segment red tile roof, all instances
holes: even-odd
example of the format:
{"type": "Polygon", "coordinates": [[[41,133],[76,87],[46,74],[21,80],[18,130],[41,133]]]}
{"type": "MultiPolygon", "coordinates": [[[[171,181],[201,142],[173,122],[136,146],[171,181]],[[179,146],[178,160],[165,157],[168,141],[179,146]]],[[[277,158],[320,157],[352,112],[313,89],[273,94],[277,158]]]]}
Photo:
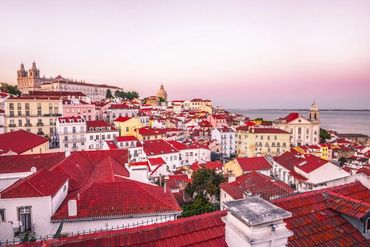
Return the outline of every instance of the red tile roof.
{"type": "Polygon", "coordinates": [[[65,152],[56,152],[54,153],[35,154],[23,155],[6,155],[0,156],[0,174],[7,173],[29,172],[33,166],[37,171],[43,168],[52,166],[63,160],[65,157],[65,152]]]}
{"type": "Polygon", "coordinates": [[[272,168],[272,165],[263,157],[247,157],[243,158],[236,158],[237,164],[238,162],[241,168],[244,172],[256,171],[263,170],[268,170],[272,168]]]}
{"type": "Polygon", "coordinates": [[[126,104],[113,104],[108,108],[111,109],[134,109],[134,108],[126,104]]]}
{"type": "Polygon", "coordinates": [[[330,191],[324,195],[328,198],[326,198],[326,201],[328,208],[332,209],[338,212],[352,217],[358,219],[362,219],[370,213],[370,203],[368,202],[363,201],[355,199],[349,196],[346,196],[330,191]]]}
{"type": "Polygon", "coordinates": [[[131,119],[131,117],[121,117],[123,116],[117,118],[113,121],[116,122],[125,122],[131,119]]]}
{"type": "Polygon", "coordinates": [[[121,142],[136,141],[140,141],[136,138],[138,137],[132,136],[119,136],[117,137],[116,138],[117,142],[121,142]]]}
{"type": "Polygon", "coordinates": [[[167,142],[163,140],[155,140],[151,141],[145,141],[143,146],[144,150],[145,153],[149,156],[165,154],[178,152],[178,150],[176,149],[167,142]]]}
{"type": "Polygon", "coordinates": [[[62,245],[67,247],[80,246],[78,247],[97,246],[133,246],[137,247],[152,246],[170,247],[179,246],[199,246],[226,247],[225,234],[225,224],[221,218],[227,215],[226,211],[215,211],[215,212],[184,218],[173,221],[139,227],[112,231],[106,231],[90,234],[41,241],[39,242],[21,244],[21,246],[45,246],[45,247],[62,245]]]}
{"type": "Polygon", "coordinates": [[[325,196],[325,192],[333,192],[359,200],[366,202],[370,202],[370,191],[359,182],[355,182],[322,190],[308,192],[293,196],[277,199],[271,202],[276,205],[292,213],[292,217],[284,220],[288,228],[293,231],[294,235],[288,239],[289,246],[355,246],[369,246],[370,241],[365,239],[359,231],[344,218],[342,217],[340,212],[335,211],[328,206],[325,196]]]}
{"type": "Polygon", "coordinates": [[[9,133],[0,134],[0,154],[2,153],[6,153],[10,151],[12,151],[18,154],[21,154],[27,151],[46,143],[48,143],[48,139],[32,133],[22,130],[17,130],[19,131],[7,132],[9,133]]]}
{"type": "Polygon", "coordinates": [[[289,132],[283,130],[278,128],[251,128],[250,131],[252,133],[269,134],[289,134],[289,132]]]}
{"type": "Polygon", "coordinates": [[[150,166],[156,166],[166,164],[166,162],[160,157],[156,157],[158,158],[150,158],[148,159],[150,164],[152,165],[150,166]]]}
{"type": "Polygon", "coordinates": [[[106,143],[109,149],[112,150],[117,149],[117,147],[115,143],[113,142],[115,141],[106,141],[106,143]]]}
{"type": "Polygon", "coordinates": [[[316,156],[312,155],[308,155],[304,158],[304,162],[300,164],[296,165],[299,169],[307,173],[309,173],[319,168],[328,163],[328,161],[320,158],[316,156]]]}
{"type": "Polygon", "coordinates": [[[153,128],[147,127],[143,127],[139,129],[139,134],[143,136],[147,136],[160,135],[165,135],[166,133],[166,129],[153,128]]]}
{"type": "Polygon", "coordinates": [[[115,182],[96,182],[84,190],[80,192],[80,198],[77,202],[77,216],[68,216],[68,199],[76,199],[76,194],[68,195],[67,199],[63,202],[61,206],[51,219],[53,220],[61,220],[63,219],[74,220],[78,219],[105,218],[121,216],[132,216],[137,214],[141,215],[146,214],[170,212],[180,212],[181,210],[172,194],[164,192],[162,187],[154,185],[142,183],[128,179],[120,178],[120,180],[115,182]]]}
{"type": "Polygon", "coordinates": [[[298,118],[299,118],[299,113],[295,112],[294,112],[292,113],[291,113],[285,117],[281,119],[287,120],[285,121],[288,122],[288,123],[298,118]]]}
{"type": "Polygon", "coordinates": [[[99,129],[103,128],[105,129],[110,128],[111,131],[116,130],[116,128],[115,127],[111,125],[107,122],[103,120],[94,120],[90,121],[86,121],[87,129],[87,131],[90,131],[90,128],[94,128],[92,129],[96,130],[96,128],[101,128],[99,129]]]}
{"type": "Polygon", "coordinates": [[[0,198],[21,198],[36,197],[53,196],[60,190],[62,186],[69,178],[64,174],[60,174],[57,172],[50,171],[46,169],[43,169],[38,172],[31,175],[24,179],[19,180],[15,183],[0,192],[0,198]]]}
{"type": "Polygon", "coordinates": [[[237,177],[235,181],[230,183],[227,182],[220,184],[220,188],[230,195],[235,200],[244,198],[244,192],[250,193],[254,196],[260,196],[266,200],[270,200],[279,197],[294,193],[292,188],[284,183],[280,181],[275,180],[272,178],[254,171],[237,177]]]}

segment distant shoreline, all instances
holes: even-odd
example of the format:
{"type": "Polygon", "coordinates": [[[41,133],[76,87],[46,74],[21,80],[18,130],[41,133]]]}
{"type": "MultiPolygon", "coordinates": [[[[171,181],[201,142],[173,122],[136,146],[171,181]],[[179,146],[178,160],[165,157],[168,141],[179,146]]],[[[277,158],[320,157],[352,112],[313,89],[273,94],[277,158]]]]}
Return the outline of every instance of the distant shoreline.
{"type": "MultiPolygon", "coordinates": [[[[264,109],[241,108],[225,108],[225,110],[234,111],[232,110],[243,111],[247,111],[251,110],[252,111],[260,110],[267,111],[265,110],[278,111],[309,111],[309,109],[278,109],[280,108],[272,109],[273,108],[269,109],[268,108],[264,109]]],[[[370,112],[370,109],[320,109],[320,111],[349,111],[366,112],[370,112]]]]}

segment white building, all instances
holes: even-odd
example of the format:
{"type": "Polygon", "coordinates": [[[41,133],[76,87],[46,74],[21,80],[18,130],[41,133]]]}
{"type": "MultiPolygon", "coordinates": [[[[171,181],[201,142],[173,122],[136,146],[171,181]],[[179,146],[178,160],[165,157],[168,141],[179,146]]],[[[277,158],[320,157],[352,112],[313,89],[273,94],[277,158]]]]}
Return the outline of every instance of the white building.
{"type": "Polygon", "coordinates": [[[157,139],[157,140],[148,141],[144,141],[143,147],[148,159],[153,158],[161,158],[165,161],[167,165],[167,169],[170,171],[173,171],[182,166],[180,156],[180,152],[174,147],[167,142],[161,139],[157,139]]]}
{"type": "Polygon", "coordinates": [[[130,176],[124,165],[127,161],[127,151],[123,150],[113,151],[96,151],[74,152],[64,160],[56,164],[40,170],[10,186],[0,193],[1,217],[5,220],[0,223],[0,242],[15,240],[19,241],[27,235],[29,237],[44,238],[55,234],[59,229],[63,235],[80,232],[86,232],[120,226],[121,228],[140,223],[152,224],[176,219],[181,210],[173,196],[166,192],[159,186],[142,183],[126,178],[130,176]]]}
{"type": "Polygon", "coordinates": [[[60,144],[61,149],[67,151],[67,152],[86,149],[86,123],[85,119],[80,116],[74,117],[58,117],[56,124],[56,129],[59,136],[60,144]]]}
{"type": "Polygon", "coordinates": [[[103,116],[104,119],[109,122],[112,123],[116,118],[121,117],[135,117],[137,116],[139,111],[138,107],[133,106],[126,104],[111,104],[106,111],[103,116]]]}
{"type": "Polygon", "coordinates": [[[310,110],[309,117],[305,118],[298,113],[291,113],[287,116],[279,119],[275,121],[274,126],[282,129],[290,133],[291,133],[291,145],[295,146],[308,145],[312,145],[319,144],[320,138],[320,114],[317,105],[313,103],[310,110]]]}
{"type": "Polygon", "coordinates": [[[225,127],[221,127],[223,128],[216,128],[212,129],[211,134],[211,136],[212,140],[216,140],[220,145],[221,149],[221,152],[224,157],[230,157],[235,154],[236,149],[235,130],[234,132],[231,128],[225,127]]]}
{"type": "Polygon", "coordinates": [[[96,120],[92,121],[87,121],[86,124],[87,128],[86,133],[86,149],[92,150],[96,150],[103,149],[103,145],[105,141],[110,141],[114,140],[115,137],[119,136],[119,130],[118,130],[114,127],[108,123],[102,120],[96,120]]]}
{"type": "Polygon", "coordinates": [[[333,181],[342,179],[351,175],[341,168],[328,161],[312,155],[303,156],[289,152],[286,152],[281,155],[270,160],[272,161],[273,166],[272,175],[287,184],[291,185],[299,191],[311,190],[316,188],[325,186],[333,181]]]}

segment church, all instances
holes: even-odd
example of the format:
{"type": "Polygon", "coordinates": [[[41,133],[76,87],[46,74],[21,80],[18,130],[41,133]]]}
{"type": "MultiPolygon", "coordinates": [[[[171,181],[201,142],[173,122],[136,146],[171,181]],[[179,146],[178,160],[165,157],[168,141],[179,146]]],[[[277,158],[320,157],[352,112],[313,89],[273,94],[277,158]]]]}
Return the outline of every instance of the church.
{"type": "Polygon", "coordinates": [[[293,146],[314,145],[319,144],[320,138],[320,113],[317,104],[314,102],[311,106],[308,118],[306,118],[297,112],[290,113],[290,114],[283,118],[279,118],[274,122],[274,126],[281,129],[285,130],[291,134],[291,145],[293,146]]]}
{"type": "Polygon", "coordinates": [[[74,92],[81,92],[87,96],[93,101],[97,101],[105,99],[108,88],[112,93],[117,90],[122,90],[121,88],[104,84],[100,84],[86,83],[85,82],[66,79],[61,76],[60,75],[54,78],[50,77],[51,78],[40,77],[40,70],[36,67],[36,63],[34,61],[31,68],[27,71],[25,70],[23,62],[20,67],[20,68],[17,72],[17,86],[22,94],[29,94],[30,91],[39,91],[74,92]]]}

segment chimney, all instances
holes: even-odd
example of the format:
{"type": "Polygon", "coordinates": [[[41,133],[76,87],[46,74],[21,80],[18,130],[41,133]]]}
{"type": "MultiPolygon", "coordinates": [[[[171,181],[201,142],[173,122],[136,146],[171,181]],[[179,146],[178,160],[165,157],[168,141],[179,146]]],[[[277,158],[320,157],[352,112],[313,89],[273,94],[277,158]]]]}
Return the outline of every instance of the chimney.
{"type": "Polygon", "coordinates": [[[228,183],[230,183],[236,181],[236,176],[235,175],[230,173],[228,176],[228,183]]]}
{"type": "Polygon", "coordinates": [[[266,246],[287,246],[289,237],[293,235],[291,231],[287,229],[283,219],[289,218],[293,215],[291,213],[259,197],[249,197],[249,198],[233,201],[225,202],[223,206],[227,209],[228,213],[223,219],[225,223],[225,239],[229,247],[245,246],[253,247],[266,246]]]}
{"type": "Polygon", "coordinates": [[[77,201],[76,199],[72,199],[68,201],[68,216],[77,216],[77,201]]]}

